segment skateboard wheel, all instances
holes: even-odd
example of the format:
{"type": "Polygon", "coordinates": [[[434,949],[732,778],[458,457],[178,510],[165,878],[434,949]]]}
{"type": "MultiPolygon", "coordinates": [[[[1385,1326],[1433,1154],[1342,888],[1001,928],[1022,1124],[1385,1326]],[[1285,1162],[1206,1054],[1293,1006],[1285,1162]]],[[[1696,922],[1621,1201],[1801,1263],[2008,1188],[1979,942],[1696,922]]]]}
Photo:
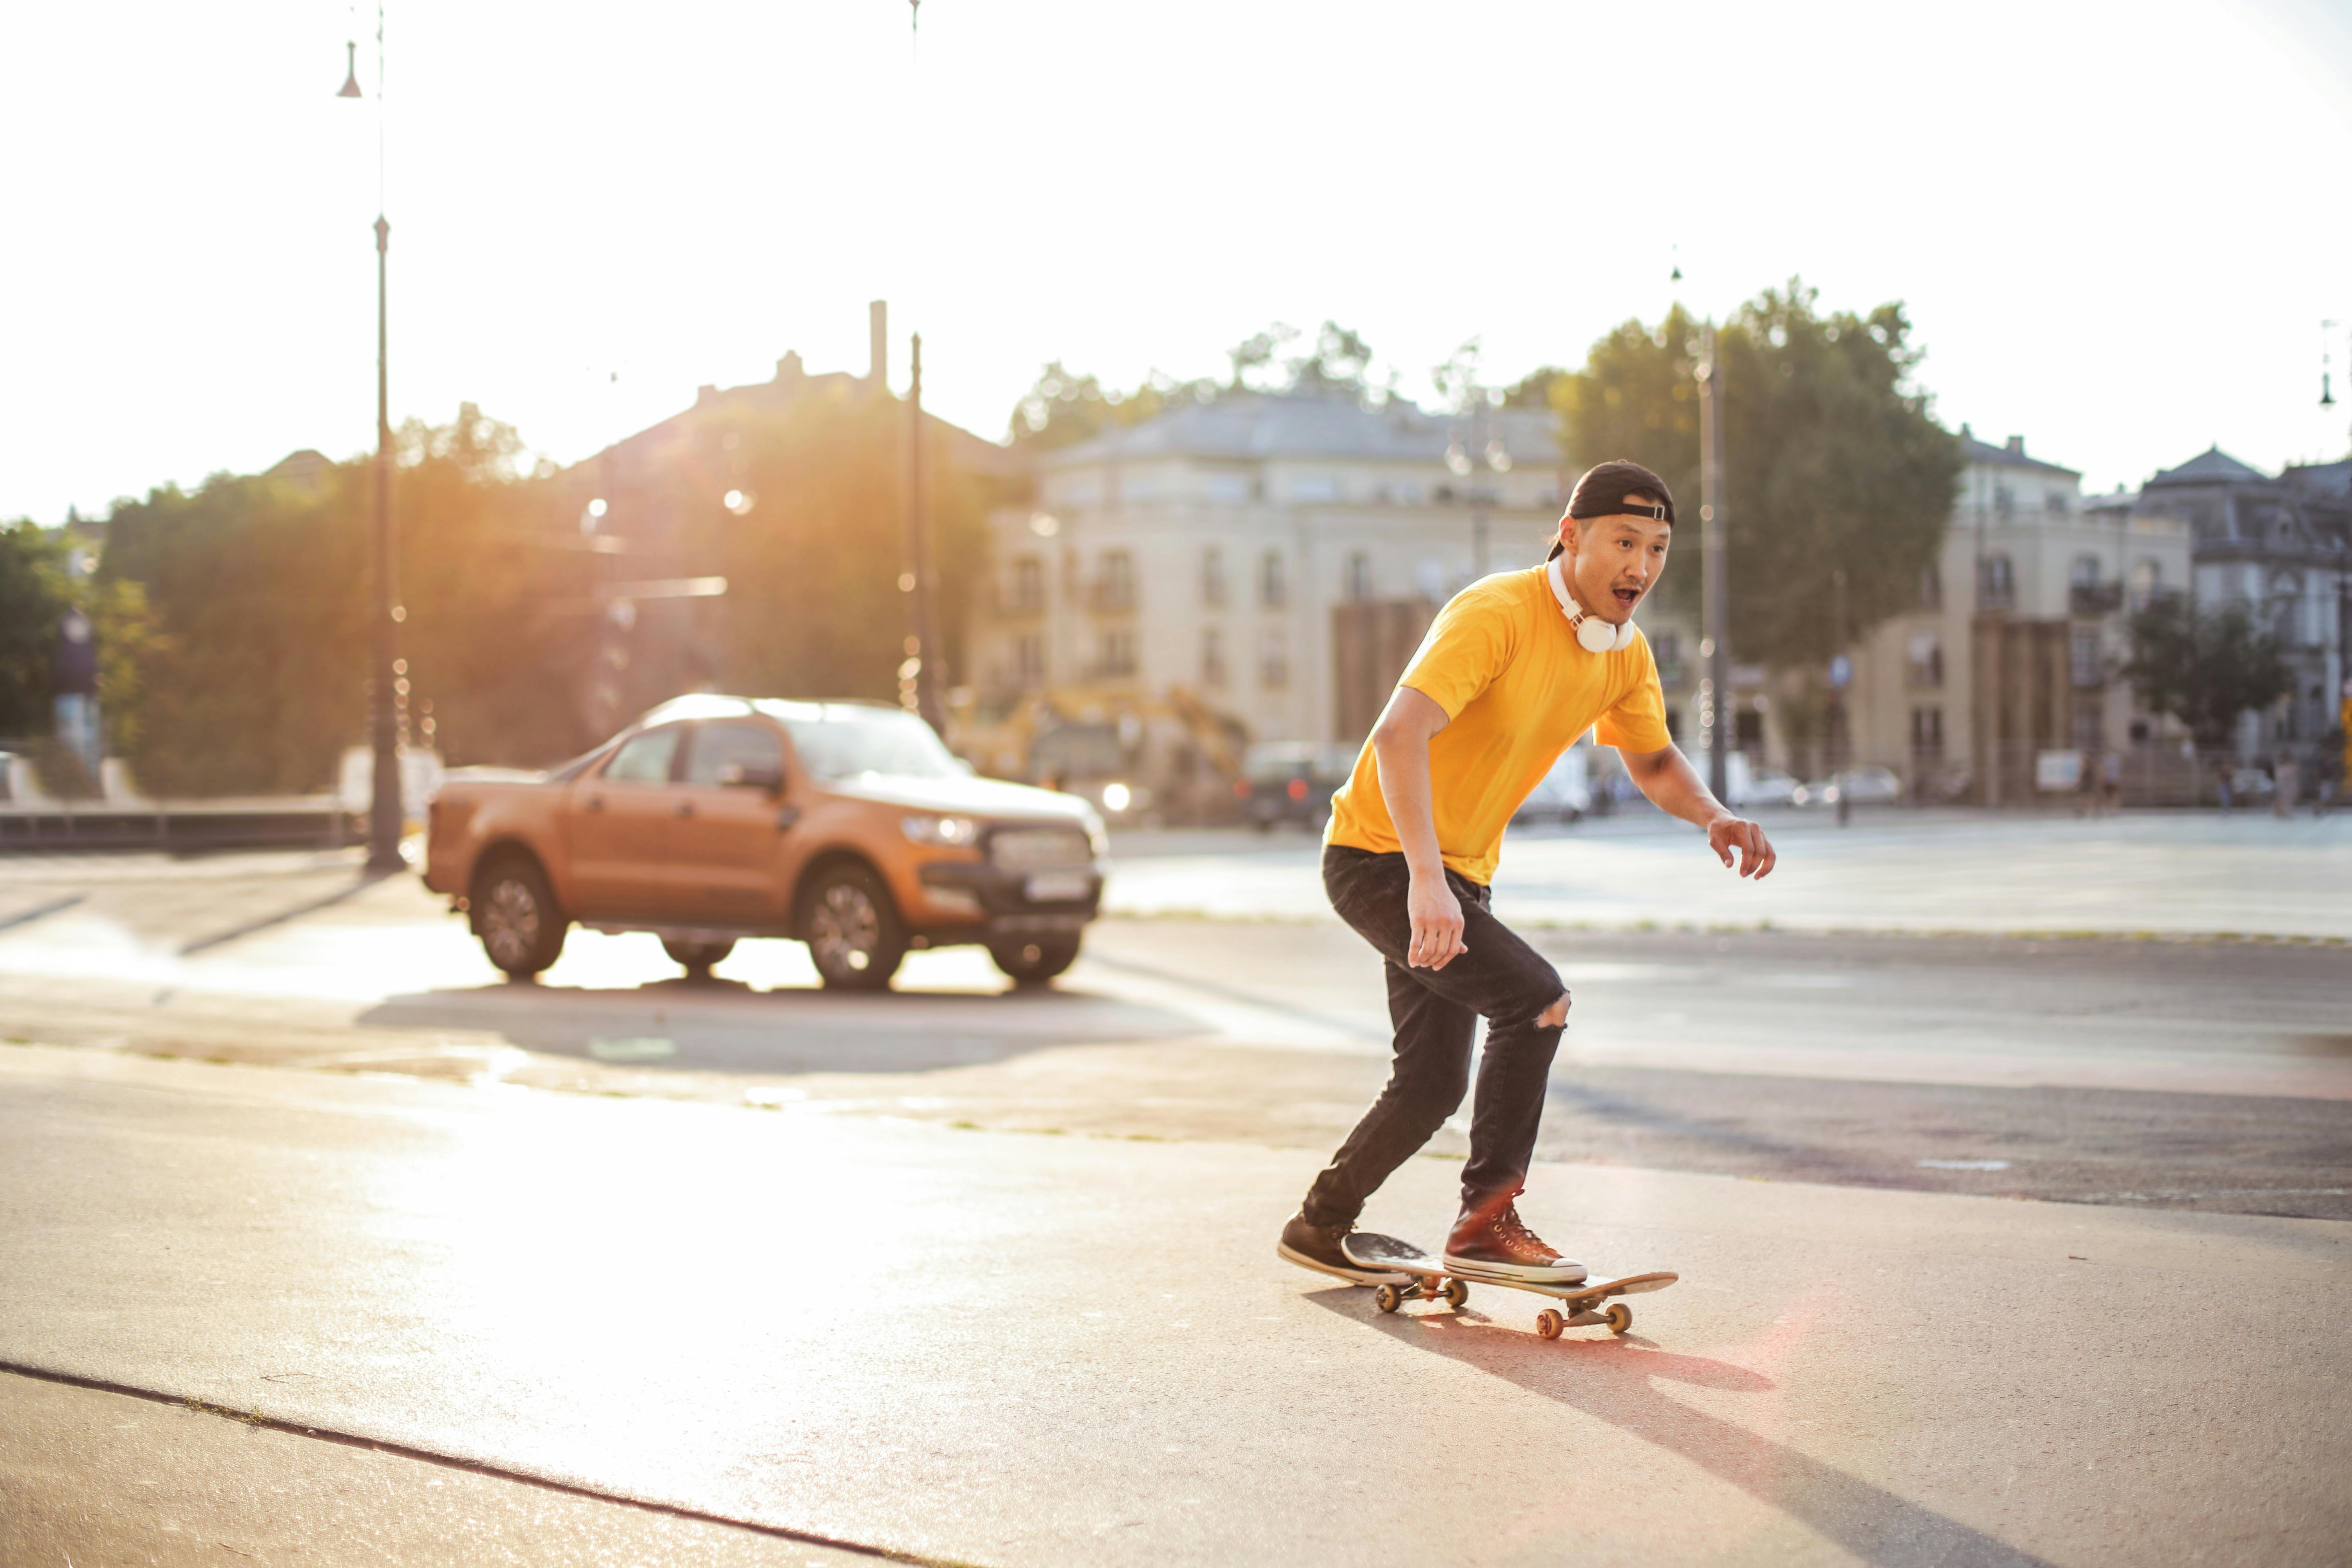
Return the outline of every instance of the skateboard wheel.
{"type": "Polygon", "coordinates": [[[1610,1304],[1604,1314],[1609,1328],[1613,1333],[1622,1334],[1629,1331],[1633,1322],[1633,1314],[1630,1307],[1622,1302],[1610,1304]]]}
{"type": "Polygon", "coordinates": [[[1448,1279],[1444,1284],[1443,1294],[1445,1300],[1452,1306],[1458,1309],[1465,1303],[1469,1296],[1469,1289],[1466,1282],[1457,1278],[1448,1279]]]}
{"type": "Polygon", "coordinates": [[[1537,1320],[1537,1326],[1539,1336],[1547,1340],[1557,1339],[1561,1333],[1566,1323],[1561,1314],[1556,1310],[1548,1309],[1539,1313],[1537,1320]]]}
{"type": "Polygon", "coordinates": [[[1402,1299],[1398,1289],[1394,1284],[1382,1284],[1376,1291],[1374,1300],[1378,1310],[1383,1313],[1393,1313],[1398,1308],[1402,1299]]]}

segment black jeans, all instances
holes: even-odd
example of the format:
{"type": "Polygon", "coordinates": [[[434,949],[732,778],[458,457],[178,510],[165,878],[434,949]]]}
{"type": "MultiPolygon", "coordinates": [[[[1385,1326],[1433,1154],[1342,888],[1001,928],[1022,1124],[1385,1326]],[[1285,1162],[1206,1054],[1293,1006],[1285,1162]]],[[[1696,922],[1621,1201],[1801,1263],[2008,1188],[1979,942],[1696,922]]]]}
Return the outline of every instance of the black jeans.
{"type": "Polygon", "coordinates": [[[1459,1106],[1466,1090],[1475,1018],[1489,1020],[1462,1184],[1465,1206],[1475,1206],[1519,1190],[1533,1152],[1560,1029],[1536,1021],[1566,990],[1554,966],[1491,915],[1489,889],[1448,869],[1445,879],[1463,905],[1466,950],[1441,970],[1408,967],[1410,872],[1403,856],[1332,845],[1324,850],[1323,875],[1332,906],[1384,959],[1394,1040],[1393,1071],[1382,1092],[1311,1186],[1302,1210],[1309,1223],[1320,1226],[1353,1223],[1370,1194],[1399,1164],[1417,1152],[1459,1106]]]}

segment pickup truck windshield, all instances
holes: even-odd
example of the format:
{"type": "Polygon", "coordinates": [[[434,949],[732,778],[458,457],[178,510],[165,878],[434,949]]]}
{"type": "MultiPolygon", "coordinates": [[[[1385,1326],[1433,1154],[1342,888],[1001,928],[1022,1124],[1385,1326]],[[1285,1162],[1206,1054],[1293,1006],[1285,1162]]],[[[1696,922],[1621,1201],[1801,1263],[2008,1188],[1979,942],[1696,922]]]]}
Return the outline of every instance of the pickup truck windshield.
{"type": "Polygon", "coordinates": [[[821,719],[787,718],[785,721],[801,764],[812,776],[825,780],[849,779],[866,774],[922,778],[961,777],[964,772],[930,728],[912,714],[877,709],[827,707],[821,719]]]}

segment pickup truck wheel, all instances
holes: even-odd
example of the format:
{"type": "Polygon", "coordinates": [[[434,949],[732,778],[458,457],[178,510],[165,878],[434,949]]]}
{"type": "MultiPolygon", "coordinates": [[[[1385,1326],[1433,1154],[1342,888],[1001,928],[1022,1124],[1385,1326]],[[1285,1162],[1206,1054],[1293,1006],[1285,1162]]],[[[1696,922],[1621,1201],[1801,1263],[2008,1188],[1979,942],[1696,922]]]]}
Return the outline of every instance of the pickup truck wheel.
{"type": "Polygon", "coordinates": [[[989,943],[989,952],[1000,970],[1020,985],[1042,984],[1061,974],[1073,964],[1080,951],[1080,937],[1075,933],[1040,934],[1030,938],[1003,940],[989,943]]]}
{"type": "Polygon", "coordinates": [[[844,862],[818,873],[802,901],[800,929],[826,988],[877,992],[887,988],[907,951],[907,940],[889,895],[877,878],[863,865],[844,862]]]}
{"type": "Polygon", "coordinates": [[[736,944],[733,940],[701,942],[681,942],[665,938],[661,941],[664,951],[670,958],[687,970],[689,978],[699,981],[708,979],[714,965],[729,957],[736,944]]]}
{"type": "Polygon", "coordinates": [[[528,859],[511,858],[495,862],[478,874],[469,902],[477,932],[491,963],[515,979],[530,979],[551,966],[562,953],[570,922],[560,910],[541,870],[528,859]]]}

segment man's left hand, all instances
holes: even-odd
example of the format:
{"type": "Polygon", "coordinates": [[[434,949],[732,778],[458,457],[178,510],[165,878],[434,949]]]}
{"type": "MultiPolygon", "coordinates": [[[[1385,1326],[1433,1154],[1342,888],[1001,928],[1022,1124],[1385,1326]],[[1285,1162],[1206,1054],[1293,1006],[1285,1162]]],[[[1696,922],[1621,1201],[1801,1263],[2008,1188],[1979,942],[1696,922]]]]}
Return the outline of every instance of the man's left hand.
{"type": "Polygon", "coordinates": [[[1740,856],[1736,868],[1740,878],[1753,877],[1759,879],[1769,873],[1776,862],[1776,855],[1759,824],[1728,816],[1717,819],[1708,828],[1708,843],[1727,868],[1735,868],[1735,850],[1740,856]]]}

